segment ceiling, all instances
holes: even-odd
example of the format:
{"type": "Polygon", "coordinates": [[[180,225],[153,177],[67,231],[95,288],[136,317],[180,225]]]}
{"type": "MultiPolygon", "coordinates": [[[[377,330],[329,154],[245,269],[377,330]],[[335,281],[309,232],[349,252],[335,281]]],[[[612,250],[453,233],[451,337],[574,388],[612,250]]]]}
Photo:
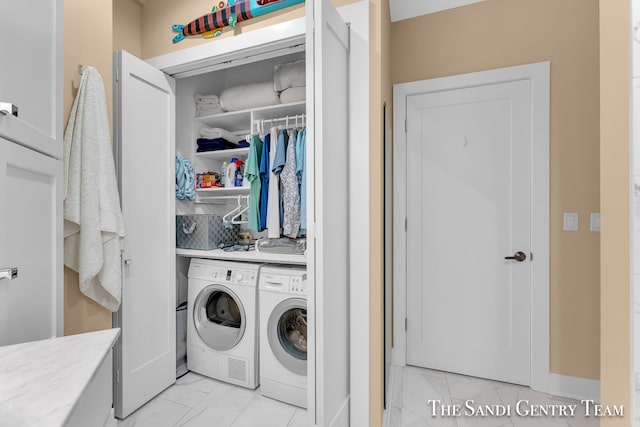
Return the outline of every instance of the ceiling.
{"type": "Polygon", "coordinates": [[[391,21],[393,22],[440,11],[479,2],[484,0],[390,0],[390,7],[391,21]]]}

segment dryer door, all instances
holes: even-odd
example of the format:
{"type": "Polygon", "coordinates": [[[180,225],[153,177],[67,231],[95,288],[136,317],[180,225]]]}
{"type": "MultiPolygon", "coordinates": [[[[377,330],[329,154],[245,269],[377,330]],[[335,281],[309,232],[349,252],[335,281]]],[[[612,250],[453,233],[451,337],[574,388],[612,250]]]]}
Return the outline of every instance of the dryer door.
{"type": "Polygon", "coordinates": [[[246,315],[245,310],[238,296],[225,285],[213,284],[203,288],[196,298],[193,311],[193,319],[196,330],[203,342],[212,349],[219,351],[225,351],[234,348],[241,340],[244,334],[246,326],[246,315]]]}
{"type": "Polygon", "coordinates": [[[304,376],[307,376],[307,305],[305,299],[293,298],[280,302],[273,310],[269,318],[267,329],[267,335],[269,344],[274,355],[281,364],[284,367],[293,373],[304,376]]]}

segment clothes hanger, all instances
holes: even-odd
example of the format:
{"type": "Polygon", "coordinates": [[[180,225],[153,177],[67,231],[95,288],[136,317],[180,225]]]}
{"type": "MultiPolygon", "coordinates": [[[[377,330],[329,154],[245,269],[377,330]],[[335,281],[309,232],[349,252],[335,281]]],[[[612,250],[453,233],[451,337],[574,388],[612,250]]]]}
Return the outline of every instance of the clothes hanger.
{"type": "Polygon", "coordinates": [[[241,204],[241,200],[242,196],[238,196],[238,205],[232,210],[223,216],[223,223],[229,224],[233,224],[233,220],[235,217],[236,213],[242,209],[243,207],[241,204]]]}

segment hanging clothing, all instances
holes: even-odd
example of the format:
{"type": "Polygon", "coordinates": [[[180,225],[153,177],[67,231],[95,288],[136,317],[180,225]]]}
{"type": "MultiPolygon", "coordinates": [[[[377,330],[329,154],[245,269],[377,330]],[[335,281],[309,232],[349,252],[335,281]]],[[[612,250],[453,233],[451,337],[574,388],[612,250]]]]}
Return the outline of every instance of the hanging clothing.
{"type": "MultiPolygon", "coordinates": [[[[283,169],[286,162],[286,154],[288,145],[289,137],[287,130],[283,130],[278,133],[278,145],[272,169],[275,174],[281,175],[283,169]]],[[[284,213],[283,204],[283,199],[282,182],[280,177],[279,190],[279,199],[278,203],[280,211],[279,216],[280,223],[279,224],[280,228],[284,227],[283,226],[284,213]]]]}
{"type": "MultiPolygon", "coordinates": [[[[279,186],[279,175],[274,173],[274,169],[277,147],[280,143],[278,133],[278,129],[274,127],[275,128],[271,128],[271,144],[269,152],[269,156],[271,168],[269,174],[269,193],[267,211],[267,220],[268,238],[280,238],[280,212],[279,201],[280,197],[279,186]]],[[[282,144],[284,144],[284,140],[282,140],[282,144]]]]}
{"type": "Polygon", "coordinates": [[[306,159],[306,129],[304,129],[299,132],[296,144],[296,174],[298,179],[300,191],[300,226],[299,235],[306,235],[307,224],[306,209],[307,194],[306,159]]]}
{"type": "Polygon", "coordinates": [[[258,135],[252,135],[251,140],[251,145],[249,149],[249,154],[246,162],[245,169],[244,178],[250,182],[249,204],[248,217],[248,229],[259,232],[263,230],[260,227],[260,199],[261,191],[260,168],[260,158],[262,154],[262,148],[263,144],[258,135]]]}
{"type": "Polygon", "coordinates": [[[300,198],[298,182],[296,172],[296,158],[295,154],[297,138],[297,130],[292,130],[290,136],[290,142],[287,147],[285,164],[281,174],[283,209],[283,235],[292,238],[297,238],[300,226],[300,198]]]}
{"type": "Polygon", "coordinates": [[[260,161],[260,176],[261,184],[260,207],[260,229],[263,230],[267,228],[267,212],[269,188],[270,163],[269,155],[270,139],[271,135],[267,133],[264,137],[260,161]]]}

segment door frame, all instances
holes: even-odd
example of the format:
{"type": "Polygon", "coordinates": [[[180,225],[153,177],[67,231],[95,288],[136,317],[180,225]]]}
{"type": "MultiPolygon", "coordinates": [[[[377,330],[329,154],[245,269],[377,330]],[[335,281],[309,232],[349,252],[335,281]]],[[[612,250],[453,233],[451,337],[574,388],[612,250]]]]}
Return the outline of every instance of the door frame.
{"type": "Polygon", "coordinates": [[[550,62],[537,63],[398,84],[394,84],[394,149],[393,158],[394,224],[394,258],[394,346],[392,354],[394,363],[401,366],[406,365],[406,349],[407,341],[406,326],[407,274],[406,269],[407,241],[406,237],[407,199],[407,143],[406,136],[407,96],[525,80],[531,83],[531,218],[531,252],[535,255],[531,267],[531,389],[545,391],[550,388],[549,355],[549,123],[550,101],[550,62]]]}

